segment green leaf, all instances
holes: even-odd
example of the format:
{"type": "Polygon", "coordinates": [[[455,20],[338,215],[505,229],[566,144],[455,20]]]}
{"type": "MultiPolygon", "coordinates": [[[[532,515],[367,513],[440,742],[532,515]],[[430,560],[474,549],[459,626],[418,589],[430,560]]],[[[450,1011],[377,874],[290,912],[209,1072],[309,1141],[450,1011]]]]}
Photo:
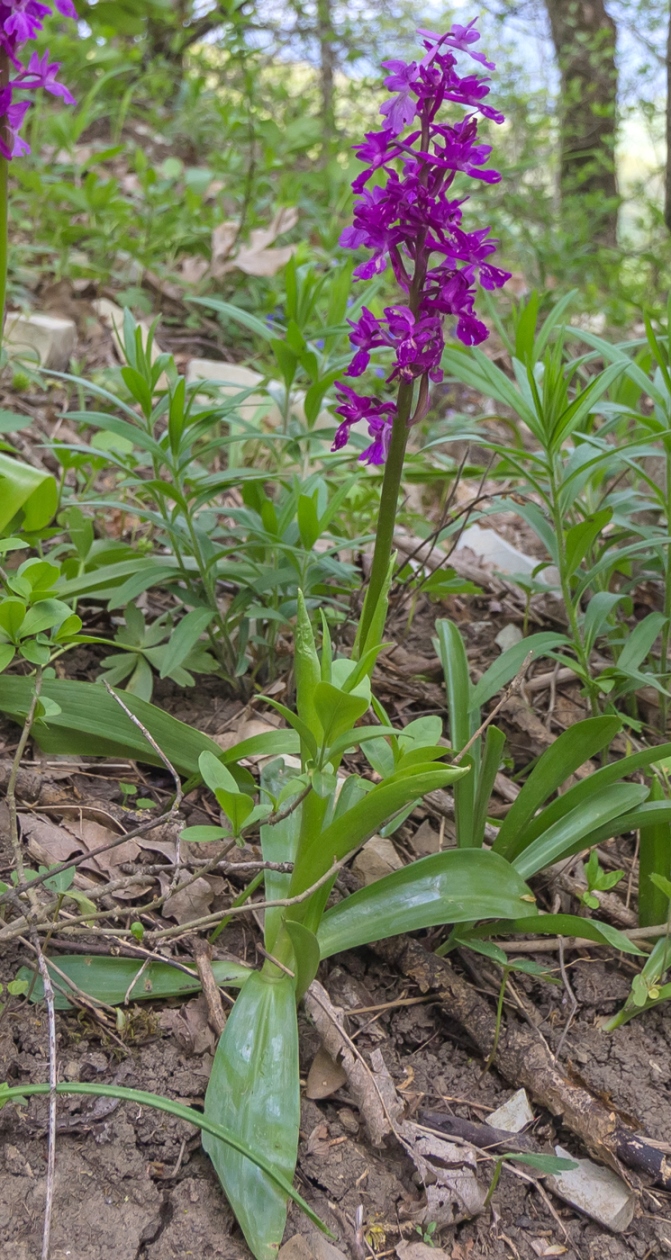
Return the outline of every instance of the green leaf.
{"type": "MultiPolygon", "coordinates": [[[[293,1178],[298,1148],[300,1114],[298,1040],[294,985],[290,977],[272,978],[254,971],[237,1000],[219,1042],[205,1099],[205,1116],[232,1131],[253,1153],[260,1152],[287,1183],[293,1178]]],[[[202,1142],[212,1161],[249,1246],[257,1260],[275,1260],[286,1225],[287,1195],[267,1175],[248,1159],[208,1134],[202,1142]]]]}
{"type": "Polygon", "coordinates": [[[164,678],[170,676],[175,669],[182,665],[198,641],[213,619],[214,615],[213,609],[197,608],[186,614],[172,633],[163,655],[160,677],[164,678]]]}
{"type": "Polygon", "coordinates": [[[303,892],[325,874],[334,862],[344,857],[373,835],[380,827],[413,800],[455,781],[468,772],[460,767],[439,767],[430,764],[414,768],[415,772],[391,779],[376,786],[343,815],[338,817],[318,834],[312,835],[302,857],[300,869],[295,870],[291,885],[291,896],[303,892]]]}
{"type": "Polygon", "coordinates": [[[437,648],[445,678],[449,723],[449,737],[452,748],[459,752],[465,745],[473,732],[471,720],[471,714],[474,708],[468,664],[464,643],[458,627],[449,619],[441,619],[436,622],[437,640],[437,648]]]}
{"type": "MultiPolygon", "coordinates": [[[[37,723],[33,729],[32,736],[45,752],[57,754],[107,756],[126,759],[130,757],[151,765],[163,764],[145,738],[110,695],[99,684],[57,679],[44,679],[41,698],[58,706],[58,713],[52,710],[48,716],[48,725],[37,723]]],[[[153,705],[124,692],[124,703],[141,721],[178,771],[191,775],[198,770],[198,756],[207,750],[220,757],[221,751],[213,740],[153,705]]],[[[1,675],[0,680],[0,710],[22,724],[31,704],[34,687],[31,679],[1,675]]]]}
{"type": "MultiPolygon", "coordinates": [[[[271,1184],[296,1202],[315,1225],[330,1237],[328,1229],[312,1209],[293,1188],[290,1182],[279,1173],[264,1155],[252,1151],[233,1133],[228,1131],[207,1116],[193,1109],[166,1097],[117,1085],[78,1083],[62,1083],[55,1087],[55,1093],[62,1095],[80,1095],[118,1098],[142,1106],[149,1106],[175,1116],[199,1128],[218,1143],[227,1144],[244,1158],[256,1161],[260,1169],[264,1169],[271,1180],[271,1184]]],[[[10,1087],[4,1082],[0,1087],[0,1109],[9,1102],[17,1102],[20,1106],[27,1097],[48,1094],[52,1091],[49,1084],[30,1084],[18,1087],[10,1087]]]]}
{"type": "MultiPolygon", "coordinates": [[[[477,936],[542,935],[570,936],[608,944],[620,951],[631,954],[643,956],[643,951],[621,931],[604,922],[569,914],[538,914],[533,917],[522,918],[512,921],[481,925],[473,930],[473,935],[477,936]]],[[[528,946],[532,953],[532,941],[528,946]]],[[[468,945],[468,940],[464,937],[464,943],[468,945]]]]}
{"type": "MultiPolygon", "coordinates": [[[[639,833],[640,840],[639,855],[639,926],[646,927],[666,922],[669,908],[668,898],[671,893],[671,886],[668,893],[665,888],[671,874],[671,824],[667,822],[660,822],[648,827],[641,827],[639,833]]],[[[649,800],[659,802],[666,800],[658,778],[654,777],[652,784],[649,800]]]]}
{"type": "Polygon", "coordinates": [[[32,417],[28,415],[17,413],[4,409],[0,409],[0,433],[9,434],[17,432],[24,428],[28,427],[32,422],[32,417]]]}
{"type": "Polygon", "coordinates": [[[582,764],[609,744],[622,727],[618,717],[600,717],[586,719],[562,733],[540,758],[505,818],[492,848],[511,860],[524,848],[523,829],[533,818],[539,808],[582,764]]]}
{"type": "MultiPolygon", "coordinates": [[[[122,1004],[135,976],[138,980],[130,995],[132,1001],[162,999],[199,992],[202,986],[194,966],[192,978],[168,964],[151,962],[145,967],[142,961],[125,958],[63,955],[53,960],[60,971],[70,978],[76,987],[93,999],[112,1005],[122,1004]]],[[[218,960],[214,960],[211,967],[217,984],[239,987],[249,979],[252,969],[240,963],[218,960]]],[[[25,965],[17,974],[17,978],[29,980],[33,986],[29,998],[34,1002],[42,1002],[44,996],[41,976],[25,965]]],[[[56,987],[55,1002],[57,1009],[69,1009],[72,1005],[67,996],[68,989],[65,981],[49,964],[52,981],[56,987]]]]}
{"type": "Polygon", "coordinates": [[[582,521],[568,530],[565,537],[565,560],[567,576],[571,577],[579,567],[595,540],[612,518],[612,508],[607,508],[582,521]]]}
{"type": "Polygon", "coordinates": [[[353,727],[356,720],[363,716],[369,706],[369,699],[343,691],[329,683],[320,681],[314,686],[313,699],[314,707],[323,731],[323,744],[326,749],[343,733],[353,727]]]}
{"type": "Polygon", "coordinates": [[[545,1174],[549,1175],[564,1171],[570,1171],[579,1168],[579,1163],[573,1160],[544,1154],[524,1153],[513,1153],[507,1152],[502,1158],[528,1165],[545,1174]]]}
{"type": "MultiPolygon", "coordinates": [[[[293,862],[296,855],[301,822],[302,807],[300,805],[277,824],[261,826],[260,833],[263,860],[271,862],[293,862]]],[[[261,774],[261,797],[277,800],[283,790],[287,789],[297,777],[297,770],[286,766],[283,760],[277,759],[263,766],[261,774]]],[[[291,874],[268,870],[265,873],[264,887],[266,900],[284,899],[288,894],[291,881],[291,874]]],[[[278,932],[286,914],[281,906],[264,911],[264,939],[266,950],[273,954],[278,932]]]]}
{"type": "Polygon", "coordinates": [[[309,987],[317,973],[321,959],[319,944],[316,935],[302,923],[287,919],[284,926],[291,940],[294,952],[296,1001],[300,1000],[309,987]]]}
{"type": "Polygon", "coordinates": [[[207,843],[224,839],[227,833],[221,827],[207,826],[193,826],[184,828],[180,834],[180,838],[190,843],[207,843]]]}
{"type": "Polygon", "coordinates": [[[513,645],[501,654],[485,672],[472,690],[471,703],[472,708],[479,711],[485,704],[502,690],[517,674],[528,656],[534,660],[569,642],[565,635],[552,632],[542,632],[528,637],[513,645]]]}
{"type": "Polygon", "coordinates": [[[56,513],[58,502],[58,491],[54,477],[0,452],[0,531],[4,531],[19,511],[23,513],[22,527],[28,531],[38,531],[45,527],[56,513]]]}
{"type": "Polygon", "coordinates": [[[648,789],[645,785],[620,783],[603,789],[559,819],[513,859],[513,865],[525,879],[572,852],[574,847],[598,827],[626,815],[628,811],[641,804],[648,794],[648,789]]]}
{"type": "Polygon", "coordinates": [[[317,934],[322,957],[387,937],[443,924],[472,921],[484,918],[538,916],[535,907],[521,898],[530,896],[528,887],[515,870],[497,855],[482,849],[452,849],[419,860],[379,880],[340,902],[324,915],[317,934]]]}

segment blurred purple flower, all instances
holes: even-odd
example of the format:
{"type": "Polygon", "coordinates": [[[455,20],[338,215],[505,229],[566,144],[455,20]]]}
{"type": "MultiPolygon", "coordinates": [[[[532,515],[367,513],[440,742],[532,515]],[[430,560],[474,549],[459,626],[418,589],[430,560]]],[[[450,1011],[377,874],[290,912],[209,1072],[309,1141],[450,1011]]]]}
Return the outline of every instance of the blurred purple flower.
{"type": "MultiPolygon", "coordinates": [[[[59,63],[51,62],[48,51],[41,57],[34,51],[26,68],[18,56],[21,45],[35,38],[43,28],[43,19],[52,13],[51,4],[42,3],[38,0],[0,0],[0,72],[3,68],[8,80],[0,92],[0,153],[7,160],[30,152],[29,146],[20,136],[20,129],[31,104],[29,99],[17,99],[17,95],[41,89],[74,105],[74,99],[68,89],[58,79],[59,63]]],[[[78,19],[72,0],[54,0],[56,9],[63,17],[78,19]]]]}
{"type": "MultiPolygon", "coordinates": [[[[399,305],[387,307],[380,318],[364,307],[349,336],[356,352],[346,374],[356,378],[368,369],[372,350],[392,350],[393,361],[387,382],[397,379],[413,388],[419,382],[411,424],[427,412],[430,383],[442,380],[440,364],[444,347],[443,319],[452,316],[455,334],[465,345],[477,345],[488,337],[488,328],[475,314],[476,282],[484,289],[500,288],[510,275],[487,261],[497,248],[488,227],[467,232],[462,229],[462,199],[448,195],[457,173],[492,185],[500,180],[499,172],[485,168],[492,146],[478,142],[478,113],[500,124],[504,115],[485,102],[490,90],[487,79],[475,72],[459,78],[455,52],[463,52],[490,71],[495,66],[473,48],[480,37],[473,20],[466,25],[455,24],[444,36],[420,29],[425,54],[421,62],[383,61],[390,98],[381,107],[383,130],[369,133],[354,149],[364,168],[351,185],[356,195],[352,225],[343,231],[339,243],[345,248],[370,250],[370,257],[355,268],[354,278],[367,280],[381,273],[390,262],[403,296],[399,305]],[[452,124],[438,119],[439,111],[445,102],[461,104],[470,112],[452,124]],[[384,182],[366,187],[375,174],[384,182]]],[[[396,405],[359,394],[340,383],[338,412],[343,418],[336,435],[334,450],[346,445],[352,424],[365,420],[373,442],[361,458],[373,464],[385,461],[396,405]]]]}

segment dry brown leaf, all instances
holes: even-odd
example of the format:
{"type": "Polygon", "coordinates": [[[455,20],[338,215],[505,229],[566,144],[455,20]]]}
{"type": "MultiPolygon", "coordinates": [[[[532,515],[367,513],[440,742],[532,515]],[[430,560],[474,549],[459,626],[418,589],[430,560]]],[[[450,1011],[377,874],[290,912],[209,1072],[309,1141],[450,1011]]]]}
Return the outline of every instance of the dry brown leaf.
{"type": "MultiPolygon", "coordinates": [[[[82,851],[91,851],[106,844],[110,844],[119,838],[119,833],[111,830],[87,817],[67,822],[67,829],[78,843],[82,851]]],[[[89,861],[82,863],[82,868],[105,874],[118,873],[117,868],[123,864],[135,861],[140,851],[135,840],[129,840],[89,861]]]]}
{"type": "Polygon", "coordinates": [[[321,1122],[313,1128],[308,1137],[307,1146],[307,1151],[309,1155],[318,1156],[324,1156],[329,1152],[331,1144],[330,1134],[326,1122],[321,1122]]]}
{"type": "Polygon", "coordinates": [[[310,1068],[307,1079],[306,1094],[307,1099],[318,1100],[328,1098],[347,1082],[347,1074],[341,1065],[335,1061],[326,1049],[322,1046],[317,1052],[310,1068]]]}
{"type": "Polygon", "coordinates": [[[30,856],[46,867],[56,865],[83,851],[85,846],[74,838],[71,832],[38,815],[19,815],[22,836],[27,839],[27,845],[30,856]]]}
{"type": "Polygon", "coordinates": [[[168,898],[164,905],[164,914],[182,924],[202,917],[208,914],[214,895],[213,891],[206,879],[200,877],[186,886],[179,889],[168,898]]]}
{"type": "Polygon", "coordinates": [[[179,268],[179,272],[184,282],[187,286],[195,286],[203,279],[210,269],[210,265],[206,258],[200,257],[187,256],[180,261],[179,268]]]}
{"type": "Polygon", "coordinates": [[[425,1224],[435,1221],[439,1228],[454,1224],[477,1215],[482,1211],[486,1195],[476,1178],[477,1161],[474,1149],[464,1145],[458,1145],[433,1134],[429,1134],[418,1126],[406,1121],[400,1127],[408,1151],[425,1185],[427,1202],[423,1218],[425,1224]]]}
{"type": "Polygon", "coordinates": [[[236,242],[239,230],[239,222],[230,220],[222,223],[213,229],[211,240],[211,251],[212,259],[211,268],[213,276],[217,277],[222,273],[220,269],[227,260],[236,242]]]}
{"type": "Polygon", "coordinates": [[[287,264],[295,251],[295,245],[289,245],[280,248],[255,251],[250,248],[242,249],[231,263],[226,266],[226,271],[235,268],[241,270],[246,274],[265,277],[273,276],[287,264]]]}
{"type": "Polygon", "coordinates": [[[205,995],[201,994],[178,1009],[169,1009],[162,1012],[160,1019],[160,1027],[173,1035],[180,1049],[189,1055],[214,1054],[217,1039],[208,1022],[208,1010],[205,995]]]}

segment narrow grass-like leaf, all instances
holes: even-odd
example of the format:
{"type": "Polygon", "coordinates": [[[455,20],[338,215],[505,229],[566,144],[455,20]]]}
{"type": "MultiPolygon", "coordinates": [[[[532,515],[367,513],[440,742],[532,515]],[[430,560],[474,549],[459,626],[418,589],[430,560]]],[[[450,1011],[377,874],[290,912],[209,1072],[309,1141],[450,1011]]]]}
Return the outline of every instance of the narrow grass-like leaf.
{"type": "MultiPolygon", "coordinates": [[[[258,1166],[278,1189],[297,1203],[308,1217],[321,1231],[331,1237],[329,1230],[309,1205],[264,1155],[252,1151],[233,1133],[228,1131],[206,1115],[164,1096],[116,1085],[77,1082],[57,1084],[54,1092],[60,1095],[107,1097],[116,1098],[143,1106],[149,1106],[175,1116],[193,1125],[218,1142],[229,1146],[248,1160],[254,1160],[258,1166]]],[[[49,1084],[36,1083],[12,1087],[0,1083],[0,1110],[5,1105],[12,1102],[20,1103],[23,1098],[48,1094],[52,1091],[49,1084]]]]}
{"type": "Polygon", "coordinates": [[[503,822],[493,848],[511,861],[523,846],[520,837],[523,829],[543,803],[551,795],[588,759],[608,745],[621,728],[621,720],[616,717],[600,717],[586,719],[562,733],[551,747],[541,756],[503,822]]]}
{"type": "MultiPolygon", "coordinates": [[[[59,706],[60,712],[48,716],[48,724],[35,723],[32,737],[45,752],[57,754],[106,756],[136,759],[143,763],[158,765],[162,763],[139,729],[132,723],[112,696],[100,684],[48,678],[43,682],[41,695],[59,706]]],[[[150,703],[124,692],[124,703],[140,720],[178,771],[191,775],[198,770],[198,757],[206,750],[221,758],[221,750],[213,740],[150,703]]],[[[24,721],[32,700],[34,685],[30,678],[0,675],[0,710],[19,722],[24,721]]]]}

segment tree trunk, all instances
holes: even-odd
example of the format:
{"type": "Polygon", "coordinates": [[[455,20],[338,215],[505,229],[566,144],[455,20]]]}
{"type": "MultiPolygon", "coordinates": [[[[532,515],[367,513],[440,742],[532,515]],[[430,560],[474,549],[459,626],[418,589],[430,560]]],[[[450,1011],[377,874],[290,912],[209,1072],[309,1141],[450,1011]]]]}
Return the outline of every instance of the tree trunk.
{"type": "Polygon", "coordinates": [[[546,0],[552,36],[561,77],[560,123],[561,129],[560,186],[563,212],[571,208],[580,210],[595,242],[615,247],[616,243],[618,205],[619,201],[615,167],[615,148],[617,120],[616,26],[605,7],[604,0],[546,0]]]}
{"type": "Polygon", "coordinates": [[[666,160],[665,183],[663,187],[663,218],[669,231],[671,232],[671,5],[668,14],[668,31],[666,39],[666,160]]]}
{"type": "Polygon", "coordinates": [[[335,38],[331,15],[330,0],[317,0],[317,31],[320,53],[320,82],[322,123],[325,142],[327,146],[333,138],[336,130],[335,117],[335,102],[334,98],[336,61],[335,38]]]}

